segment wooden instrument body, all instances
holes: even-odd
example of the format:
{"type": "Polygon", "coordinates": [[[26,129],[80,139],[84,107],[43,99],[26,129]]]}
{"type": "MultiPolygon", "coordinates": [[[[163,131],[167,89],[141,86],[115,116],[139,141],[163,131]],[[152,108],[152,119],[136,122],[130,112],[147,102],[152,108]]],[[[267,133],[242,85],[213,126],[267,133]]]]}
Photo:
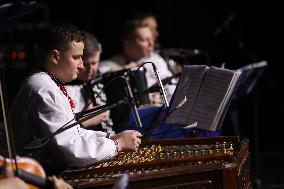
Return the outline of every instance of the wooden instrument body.
{"type": "Polygon", "coordinates": [[[79,169],[73,170],[67,170],[62,173],[63,178],[68,182],[74,186],[78,186],[81,188],[111,188],[115,184],[122,174],[128,172],[129,176],[128,188],[153,188],[157,189],[176,188],[210,188],[227,189],[252,188],[250,170],[250,163],[248,147],[248,141],[240,141],[238,137],[209,137],[207,138],[179,139],[160,140],[144,141],[140,147],[140,151],[132,153],[121,154],[114,159],[103,162],[79,169]]]}

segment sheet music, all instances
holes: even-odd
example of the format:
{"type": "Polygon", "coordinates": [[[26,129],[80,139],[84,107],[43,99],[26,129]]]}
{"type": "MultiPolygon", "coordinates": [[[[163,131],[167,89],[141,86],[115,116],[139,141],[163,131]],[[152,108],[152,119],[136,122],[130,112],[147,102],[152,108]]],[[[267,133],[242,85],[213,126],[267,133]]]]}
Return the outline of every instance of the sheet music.
{"type": "Polygon", "coordinates": [[[240,81],[240,77],[241,73],[240,71],[236,71],[235,73],[234,71],[234,75],[229,86],[229,88],[223,100],[219,110],[216,116],[212,125],[212,129],[215,130],[217,130],[220,126],[222,123],[231,100],[232,100],[233,96],[237,89],[240,81]]]}
{"type": "Polygon", "coordinates": [[[192,109],[196,100],[201,84],[202,80],[207,68],[206,66],[190,66],[192,67],[185,66],[183,71],[175,93],[173,99],[174,99],[170,107],[170,112],[173,112],[167,118],[166,122],[169,123],[176,123],[184,125],[188,124],[187,123],[186,119],[187,121],[188,114],[192,113],[192,109]],[[177,110],[173,110],[178,106],[179,103],[183,101],[186,96],[187,100],[184,105],[177,110]]]}
{"type": "Polygon", "coordinates": [[[175,108],[176,103],[180,102],[186,94],[189,100],[183,106],[183,107],[177,110],[168,117],[166,121],[168,123],[175,123],[188,125],[197,122],[197,127],[200,128],[213,131],[216,131],[223,119],[233,93],[239,80],[240,72],[238,71],[225,69],[221,68],[197,65],[195,66],[191,66],[184,70],[188,74],[183,74],[181,75],[189,78],[181,78],[181,84],[179,83],[176,93],[177,96],[175,97],[172,108],[175,108]]]}

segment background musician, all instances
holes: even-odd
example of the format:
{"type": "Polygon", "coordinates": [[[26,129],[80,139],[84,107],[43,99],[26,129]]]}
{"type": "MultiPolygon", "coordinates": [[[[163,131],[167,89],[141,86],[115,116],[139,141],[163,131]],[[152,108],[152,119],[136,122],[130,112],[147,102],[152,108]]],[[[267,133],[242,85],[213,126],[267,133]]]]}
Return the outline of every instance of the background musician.
{"type": "MultiPolygon", "coordinates": [[[[139,66],[145,62],[153,62],[156,66],[159,71],[161,79],[173,76],[166,62],[159,54],[154,51],[155,46],[155,42],[151,28],[147,25],[143,23],[141,19],[132,19],[125,23],[121,31],[122,53],[115,55],[108,59],[101,62],[100,66],[101,72],[110,72],[133,68],[139,66]]],[[[143,66],[145,69],[145,75],[147,82],[148,88],[157,83],[154,71],[151,64],[146,64],[143,66]]],[[[159,93],[154,93],[150,96],[150,100],[153,104],[162,103],[159,93]]],[[[174,91],[175,87],[169,87],[165,86],[165,89],[168,95],[167,97],[169,101],[174,91]]]]}
{"type": "MultiPolygon", "coordinates": [[[[94,81],[95,77],[99,74],[99,66],[100,56],[102,52],[102,48],[101,45],[95,36],[88,32],[85,32],[86,37],[84,41],[83,62],[84,67],[79,73],[77,79],[73,81],[68,85],[66,87],[71,97],[75,103],[75,111],[76,113],[94,108],[96,106],[106,105],[107,99],[106,94],[102,91],[104,86],[101,81],[94,81]]],[[[106,111],[82,123],[83,126],[88,129],[104,131],[110,134],[114,134],[113,125],[112,119],[109,116],[109,111],[106,111]]]]}

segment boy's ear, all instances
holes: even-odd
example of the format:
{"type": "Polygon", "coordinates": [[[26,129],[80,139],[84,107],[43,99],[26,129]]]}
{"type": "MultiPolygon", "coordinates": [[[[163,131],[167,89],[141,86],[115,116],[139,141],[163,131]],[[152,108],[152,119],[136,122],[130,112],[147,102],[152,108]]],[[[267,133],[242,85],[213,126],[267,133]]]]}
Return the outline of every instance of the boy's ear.
{"type": "Polygon", "coordinates": [[[49,56],[50,56],[51,61],[55,64],[58,64],[59,63],[60,55],[59,57],[60,52],[57,50],[52,50],[49,56]]]}

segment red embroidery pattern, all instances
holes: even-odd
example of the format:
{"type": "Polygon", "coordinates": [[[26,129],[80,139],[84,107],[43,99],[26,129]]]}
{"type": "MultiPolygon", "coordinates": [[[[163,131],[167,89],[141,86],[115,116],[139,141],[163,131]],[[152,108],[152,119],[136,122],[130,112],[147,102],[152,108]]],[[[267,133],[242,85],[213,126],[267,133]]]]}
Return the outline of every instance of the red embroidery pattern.
{"type": "Polygon", "coordinates": [[[67,97],[72,110],[74,113],[75,107],[75,106],[74,102],[70,96],[68,94],[66,89],[64,85],[62,84],[63,85],[59,85],[60,90],[61,90],[66,97],[67,97]]]}
{"type": "Polygon", "coordinates": [[[65,96],[68,98],[68,101],[73,112],[74,112],[75,108],[75,104],[71,97],[68,94],[66,89],[64,85],[64,81],[61,80],[52,74],[51,74],[47,72],[46,72],[57,85],[65,96]]]}

